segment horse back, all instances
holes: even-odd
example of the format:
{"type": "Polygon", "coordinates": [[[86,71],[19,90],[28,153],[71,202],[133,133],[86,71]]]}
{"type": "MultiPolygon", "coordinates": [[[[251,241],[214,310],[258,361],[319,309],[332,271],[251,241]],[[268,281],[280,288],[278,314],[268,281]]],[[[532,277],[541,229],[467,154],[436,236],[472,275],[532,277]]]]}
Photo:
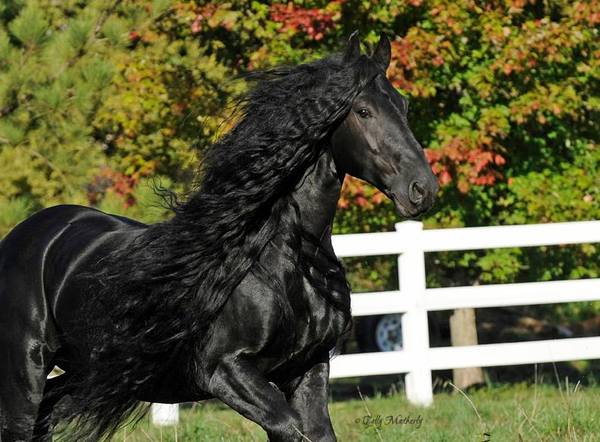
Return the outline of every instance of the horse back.
{"type": "Polygon", "coordinates": [[[121,217],[106,214],[95,209],[73,205],[59,205],[39,211],[15,227],[0,243],[0,327],[6,330],[13,330],[15,326],[12,322],[19,321],[20,327],[45,328],[38,333],[48,334],[48,328],[55,328],[62,287],[67,285],[69,276],[76,272],[78,265],[94,246],[101,248],[102,243],[110,237],[111,232],[120,232],[143,228],[143,224],[121,217]]]}

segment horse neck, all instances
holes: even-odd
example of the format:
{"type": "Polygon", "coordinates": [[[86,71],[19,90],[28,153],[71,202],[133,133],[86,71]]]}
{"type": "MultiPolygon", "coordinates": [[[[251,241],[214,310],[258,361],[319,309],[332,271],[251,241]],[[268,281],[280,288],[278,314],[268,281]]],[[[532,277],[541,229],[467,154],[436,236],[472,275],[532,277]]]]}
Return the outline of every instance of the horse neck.
{"type": "Polygon", "coordinates": [[[325,148],[314,166],[309,168],[300,182],[300,186],[291,194],[298,206],[303,229],[315,237],[329,243],[332,225],[343,179],[338,173],[329,149],[325,148]]]}

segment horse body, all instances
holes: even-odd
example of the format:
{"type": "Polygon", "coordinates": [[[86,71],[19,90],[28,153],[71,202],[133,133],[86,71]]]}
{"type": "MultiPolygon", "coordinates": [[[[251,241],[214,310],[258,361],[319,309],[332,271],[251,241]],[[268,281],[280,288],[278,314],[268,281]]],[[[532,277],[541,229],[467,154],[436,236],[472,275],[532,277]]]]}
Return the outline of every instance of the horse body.
{"type": "MultiPolygon", "coordinates": [[[[86,296],[92,296],[97,292],[88,282],[84,284],[78,276],[87,272],[97,260],[119,245],[129,243],[147,227],[142,223],[82,206],[64,205],[42,210],[19,225],[0,243],[0,301],[9,315],[0,322],[0,336],[7,337],[2,348],[13,354],[29,354],[29,361],[19,361],[19,366],[32,368],[29,382],[14,380],[20,394],[43,395],[44,380],[55,364],[68,373],[87,362],[88,355],[77,334],[79,315],[86,296]],[[27,330],[29,324],[31,340],[15,337],[13,332],[27,330]],[[30,350],[33,340],[36,354],[19,347],[25,343],[30,350]],[[16,269],[39,269],[37,274],[16,269]],[[20,282],[10,278],[24,278],[20,282]]],[[[232,294],[216,321],[211,324],[211,337],[200,353],[193,356],[202,368],[200,376],[187,370],[188,365],[177,359],[172,361],[164,375],[149,382],[137,399],[150,402],[173,403],[196,401],[212,398],[210,380],[223,358],[242,349],[244,358],[252,358],[253,365],[282,391],[289,395],[307,369],[317,361],[327,361],[328,353],[347,325],[346,317],[320,297],[305,279],[296,277],[298,263],[285,240],[276,237],[261,254],[260,263],[278,277],[277,288],[265,286],[261,279],[253,274],[248,274],[232,294]],[[243,321],[250,316],[253,321],[243,321]]],[[[300,216],[307,221],[307,229],[316,236],[331,250],[331,225],[341,185],[330,155],[326,153],[304,178],[304,184],[291,196],[297,202],[300,216]]],[[[21,403],[4,388],[0,393],[1,409],[7,411],[21,403]]],[[[6,381],[19,372],[8,364],[0,364],[6,381]]],[[[30,429],[33,422],[23,422],[24,429],[30,429]]],[[[41,431],[46,416],[38,418],[41,431]]]]}
{"type": "Polygon", "coordinates": [[[336,440],[327,409],[329,353],[350,322],[350,293],[341,264],[336,260],[331,243],[331,226],[345,173],[364,178],[388,195],[403,215],[414,217],[431,207],[438,185],[406,122],[406,103],[382,75],[389,62],[389,41],[383,37],[372,60],[360,54],[357,38],[353,37],[343,59],[328,60],[291,71],[284,80],[265,83],[252,97],[242,127],[230,137],[233,148],[245,143],[245,150],[216,150],[207,161],[213,165],[204,178],[203,187],[169,222],[151,226],[81,206],[59,206],[41,211],[19,225],[0,244],[0,425],[2,442],[51,439],[50,417],[57,402],[67,394],[73,398],[66,417],[84,417],[76,437],[100,438],[110,436],[122,420],[135,412],[138,401],[174,403],[217,398],[264,428],[271,440],[336,440]],[[277,110],[273,97],[290,95],[286,81],[295,86],[301,78],[312,89],[318,78],[331,82],[323,91],[309,90],[313,98],[295,97],[300,104],[309,106],[306,116],[294,103],[277,110]],[[260,125],[267,119],[266,131],[285,130],[272,144],[259,132],[248,136],[243,125],[260,125]],[[341,96],[339,105],[325,93],[345,94],[343,80],[354,84],[354,96],[341,96]],[[304,129],[285,122],[270,128],[279,110],[304,129]],[[55,364],[66,373],[46,382],[46,376],[55,364]],[[264,172],[250,160],[254,157],[272,162],[264,172]],[[250,187],[263,180],[264,191],[250,187]],[[328,74],[318,77],[321,68],[328,74]]]}

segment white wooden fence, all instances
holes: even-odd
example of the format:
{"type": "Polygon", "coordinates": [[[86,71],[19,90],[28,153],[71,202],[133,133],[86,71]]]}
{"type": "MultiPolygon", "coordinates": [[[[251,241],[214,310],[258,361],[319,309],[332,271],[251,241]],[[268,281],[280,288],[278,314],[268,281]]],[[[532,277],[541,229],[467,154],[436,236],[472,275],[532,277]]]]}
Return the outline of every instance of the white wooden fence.
{"type": "MultiPolygon", "coordinates": [[[[586,243],[600,243],[600,221],[571,222],[565,223],[424,230],[421,222],[405,221],[396,225],[396,232],[341,235],[333,237],[334,250],[339,257],[398,255],[399,273],[399,291],[352,294],[352,315],[357,316],[402,313],[403,349],[399,351],[340,355],[331,360],[331,378],[406,373],[405,383],[407,399],[412,403],[427,406],[433,402],[431,370],[484,366],[498,366],[589,359],[600,359],[600,337],[573,338],[470,346],[429,348],[428,311],[445,310],[466,307],[490,307],[543,304],[600,300],[600,279],[538,282],[426,289],[424,253],[429,252],[586,243]]],[[[154,420],[158,423],[172,423],[174,419],[165,419],[163,413],[174,415],[174,406],[157,405],[153,409],[154,420]]]]}

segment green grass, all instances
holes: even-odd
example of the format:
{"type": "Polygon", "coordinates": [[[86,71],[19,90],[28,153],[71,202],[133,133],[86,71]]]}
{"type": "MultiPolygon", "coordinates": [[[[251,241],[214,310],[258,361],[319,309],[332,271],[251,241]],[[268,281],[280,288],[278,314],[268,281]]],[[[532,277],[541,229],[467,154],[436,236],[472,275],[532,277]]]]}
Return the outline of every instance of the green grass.
{"type": "MultiPolygon", "coordinates": [[[[330,403],[330,410],[336,433],[340,441],[486,441],[574,441],[583,442],[600,440],[600,386],[585,387],[562,384],[561,388],[548,385],[519,385],[486,388],[466,394],[438,393],[431,408],[421,408],[410,405],[402,394],[330,403]],[[390,423],[388,416],[416,419],[421,418],[421,424],[390,423]]],[[[120,432],[113,440],[130,442],[147,441],[266,441],[266,435],[258,426],[218,403],[213,402],[182,410],[180,424],[176,427],[155,428],[146,421],[141,422],[133,431],[120,432]]]]}

